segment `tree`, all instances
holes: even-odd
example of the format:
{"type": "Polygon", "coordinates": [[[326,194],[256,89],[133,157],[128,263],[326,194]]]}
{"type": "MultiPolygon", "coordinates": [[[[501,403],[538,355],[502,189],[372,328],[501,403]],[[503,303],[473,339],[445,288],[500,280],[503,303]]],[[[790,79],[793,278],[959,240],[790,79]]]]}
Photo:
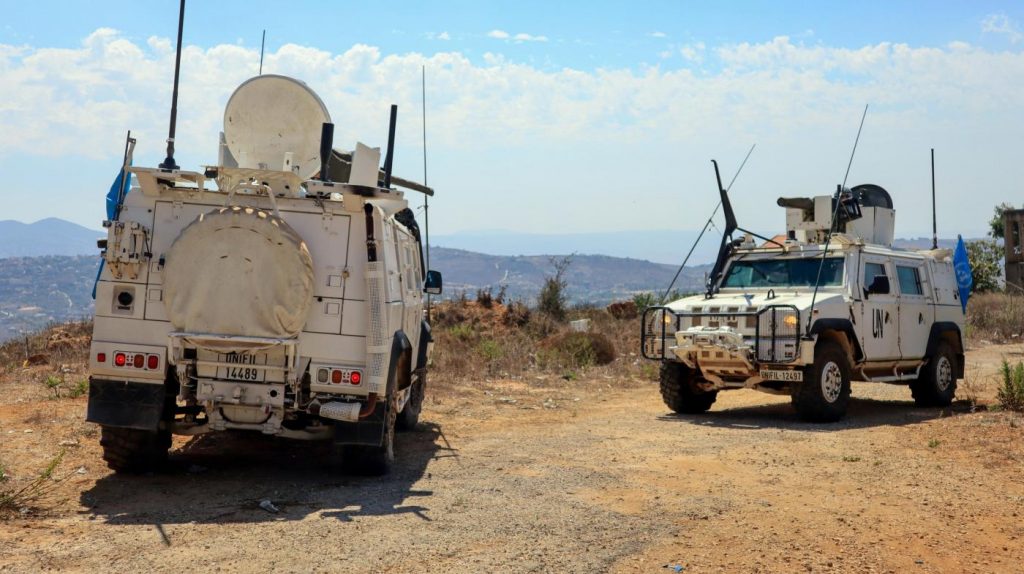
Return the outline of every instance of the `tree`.
{"type": "Polygon", "coordinates": [[[1002,267],[1003,250],[995,240],[974,240],[966,243],[969,261],[972,269],[973,283],[972,292],[983,292],[999,290],[999,279],[1002,267]]]}
{"type": "Polygon", "coordinates": [[[990,228],[989,235],[992,237],[997,239],[1005,237],[1005,233],[1003,215],[1005,211],[1012,210],[1016,208],[1011,204],[1003,202],[994,207],[994,213],[993,217],[989,222],[990,228]]]}
{"type": "Polygon", "coordinates": [[[555,270],[555,275],[546,277],[538,298],[538,309],[542,312],[559,321],[564,320],[566,315],[566,296],[565,292],[567,285],[564,275],[571,262],[571,255],[560,259],[553,257],[549,259],[555,270]]]}

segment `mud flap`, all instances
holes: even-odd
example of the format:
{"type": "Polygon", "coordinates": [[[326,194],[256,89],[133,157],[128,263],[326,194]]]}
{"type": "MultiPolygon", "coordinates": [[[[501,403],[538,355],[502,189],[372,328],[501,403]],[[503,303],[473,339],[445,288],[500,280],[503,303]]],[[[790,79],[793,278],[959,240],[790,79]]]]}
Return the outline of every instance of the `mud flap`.
{"type": "Polygon", "coordinates": [[[166,393],[164,383],[141,383],[122,381],[112,381],[90,378],[88,403],[86,421],[106,426],[153,431],[157,430],[164,410],[166,393]]]}
{"type": "Polygon", "coordinates": [[[340,445],[357,445],[378,446],[382,444],[384,433],[386,402],[378,401],[372,414],[356,422],[347,422],[335,421],[333,443],[340,445]]]}

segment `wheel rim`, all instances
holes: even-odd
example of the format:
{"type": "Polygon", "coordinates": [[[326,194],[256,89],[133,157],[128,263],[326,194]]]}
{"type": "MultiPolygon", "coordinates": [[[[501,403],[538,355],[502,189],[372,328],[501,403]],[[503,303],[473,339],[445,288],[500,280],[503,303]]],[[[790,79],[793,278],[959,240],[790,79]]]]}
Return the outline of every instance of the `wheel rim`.
{"type": "Polygon", "coordinates": [[[842,391],[842,372],[840,368],[836,363],[829,361],[823,367],[820,380],[823,397],[827,402],[832,403],[836,402],[839,398],[842,391]]]}
{"type": "Polygon", "coordinates": [[[952,367],[950,362],[946,357],[942,356],[938,360],[936,367],[936,385],[938,390],[943,391],[947,390],[952,383],[952,367]]]}

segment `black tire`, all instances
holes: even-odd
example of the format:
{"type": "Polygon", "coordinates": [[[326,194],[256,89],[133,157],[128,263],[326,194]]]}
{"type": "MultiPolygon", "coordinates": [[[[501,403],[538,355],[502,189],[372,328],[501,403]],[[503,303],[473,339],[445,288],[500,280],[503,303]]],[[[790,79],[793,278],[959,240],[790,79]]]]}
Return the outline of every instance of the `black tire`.
{"type": "Polygon", "coordinates": [[[381,445],[376,446],[358,445],[343,445],[342,460],[344,470],[350,474],[366,476],[381,476],[389,473],[395,460],[394,449],[394,443],[397,415],[397,393],[392,393],[387,402],[386,406],[384,434],[381,445]]]}
{"type": "Polygon", "coordinates": [[[150,431],[102,426],[100,444],[103,450],[103,457],[109,468],[118,473],[143,473],[161,470],[166,465],[168,450],[171,445],[171,434],[169,430],[150,431]]]}
{"type": "Polygon", "coordinates": [[[957,357],[952,348],[946,343],[942,342],[937,347],[935,351],[922,368],[918,379],[911,382],[910,386],[913,398],[918,406],[933,407],[942,407],[949,406],[953,401],[957,386],[957,357]]]}
{"type": "Polygon", "coordinates": [[[839,344],[826,340],[816,345],[814,364],[804,369],[804,382],[792,385],[791,395],[792,403],[801,418],[806,421],[823,423],[838,421],[844,417],[848,407],[851,390],[850,379],[850,366],[845,352],[839,344]]]}
{"type": "Polygon", "coordinates": [[[417,376],[410,390],[410,396],[404,408],[398,415],[396,421],[396,430],[401,431],[413,431],[417,427],[425,396],[426,374],[424,371],[421,375],[417,376]]]}
{"type": "Polygon", "coordinates": [[[660,371],[660,390],[664,403],[673,411],[680,414],[697,414],[705,412],[710,408],[717,398],[717,391],[702,391],[695,386],[695,376],[692,370],[684,364],[668,362],[663,362],[660,371]]]}

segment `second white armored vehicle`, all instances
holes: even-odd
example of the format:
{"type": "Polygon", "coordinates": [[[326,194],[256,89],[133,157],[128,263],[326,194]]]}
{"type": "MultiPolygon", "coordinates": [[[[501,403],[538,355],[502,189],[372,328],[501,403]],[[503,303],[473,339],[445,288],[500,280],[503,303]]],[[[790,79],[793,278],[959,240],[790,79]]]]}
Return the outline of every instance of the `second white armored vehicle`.
{"type": "Polygon", "coordinates": [[[424,314],[424,293],[440,293],[440,274],[425,271],[420,230],[405,195],[394,184],[432,195],[431,189],[390,176],[396,111],[392,108],[389,150],[381,172],[379,150],[359,144],[351,155],[333,151],[333,124],[321,99],[303,83],[283,76],[261,75],[240,85],[227,103],[219,164],[198,172],[180,170],[171,160],[157,168],[131,167],[133,186],[115,199],[109,221],[102,272],[97,282],[94,331],[91,345],[88,420],[101,425],[104,459],[116,471],[140,471],[155,467],[166,457],[172,433],[191,435],[214,431],[243,430],[284,438],[332,440],[345,462],[366,473],[384,473],[393,459],[394,430],[416,426],[424,396],[431,336],[424,314]]]}
{"type": "Polygon", "coordinates": [[[661,361],[660,390],[666,405],[680,414],[708,411],[719,391],[744,388],[789,395],[798,413],[805,420],[823,422],[839,420],[846,413],[853,380],[892,383],[908,385],[918,405],[949,406],[964,369],[963,312],[949,251],[914,252],[892,248],[895,212],[888,192],[872,184],[837,190],[836,195],[778,200],[786,213],[786,235],[757,242],[750,232],[734,241],[730,235],[738,229],[727,194],[718,183],[726,219],[726,234],[704,294],[645,309],[642,326],[642,351],[645,357],[661,361]]]}

